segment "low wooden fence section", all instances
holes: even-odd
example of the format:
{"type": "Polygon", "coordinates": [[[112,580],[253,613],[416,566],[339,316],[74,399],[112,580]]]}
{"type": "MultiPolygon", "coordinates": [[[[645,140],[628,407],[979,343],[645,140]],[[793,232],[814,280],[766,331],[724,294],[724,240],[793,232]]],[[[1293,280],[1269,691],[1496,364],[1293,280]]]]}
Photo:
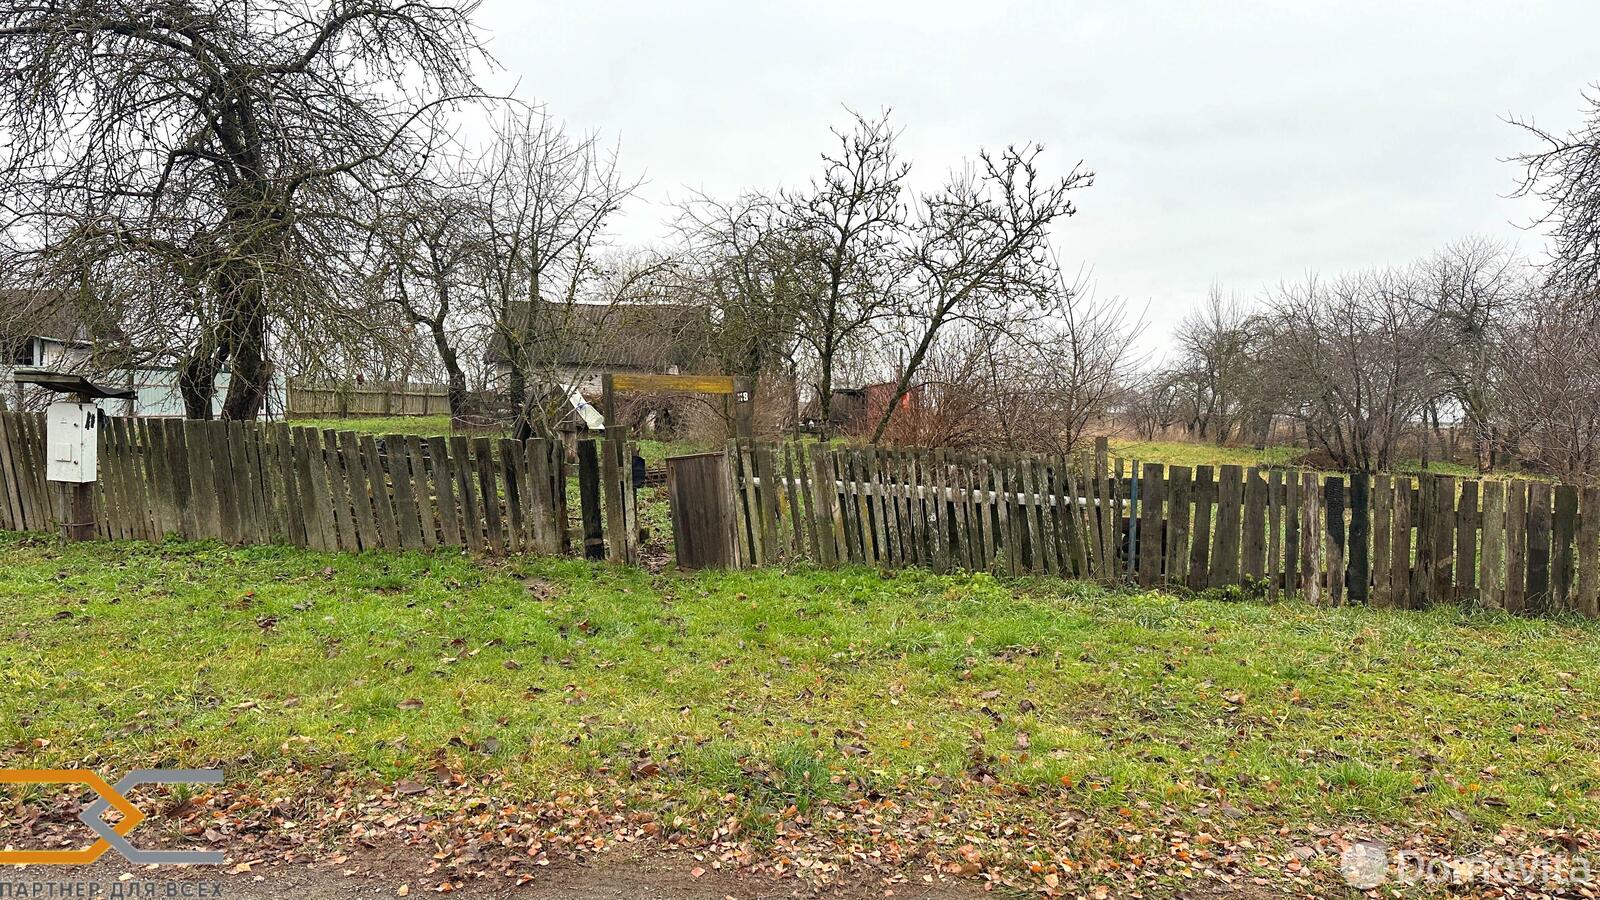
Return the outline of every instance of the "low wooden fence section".
{"type": "Polygon", "coordinates": [[[1299,591],[1314,602],[1419,607],[1431,602],[1472,602],[1513,611],[1570,611],[1600,617],[1600,489],[1534,482],[1460,479],[1447,476],[1331,475],[1232,466],[1183,468],[1108,459],[1104,453],[1049,456],[739,443],[726,451],[727,490],[734,513],[733,559],[746,567],[803,558],[827,565],[850,563],[1040,574],[1192,589],[1238,585],[1268,593],[1299,591]]]}
{"type": "Polygon", "coordinates": [[[359,384],[353,381],[325,381],[290,377],[287,384],[287,411],[291,417],[421,415],[449,413],[448,385],[408,382],[368,381],[359,384]]]}
{"type": "MultiPolygon", "coordinates": [[[[626,433],[611,440],[579,442],[580,464],[574,474],[560,442],[458,437],[374,436],[277,424],[109,417],[100,431],[96,513],[102,537],[158,540],[170,534],[240,544],[281,543],[326,550],[402,549],[453,546],[489,553],[565,553],[579,543],[588,556],[628,563],[637,559],[637,529],[626,433]],[[581,514],[574,523],[568,509],[568,479],[578,481],[581,514]]],[[[0,413],[0,529],[49,532],[61,524],[63,511],[55,486],[45,481],[44,419],[38,414],[0,413]]]]}

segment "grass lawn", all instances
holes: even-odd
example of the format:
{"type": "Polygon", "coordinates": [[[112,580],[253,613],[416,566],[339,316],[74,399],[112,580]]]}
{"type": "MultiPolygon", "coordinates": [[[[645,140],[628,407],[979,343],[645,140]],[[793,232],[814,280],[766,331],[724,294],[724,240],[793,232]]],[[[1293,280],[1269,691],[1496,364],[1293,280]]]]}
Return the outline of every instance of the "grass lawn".
{"type": "MultiPolygon", "coordinates": [[[[96,543],[63,548],[39,539],[0,534],[0,767],[225,766],[231,785],[272,778],[274,795],[319,796],[330,774],[384,785],[444,766],[468,776],[491,775],[501,798],[596,790],[627,808],[667,810],[687,828],[731,821],[758,847],[785,839],[797,816],[823,832],[855,824],[817,813],[890,797],[904,811],[935,803],[960,832],[1035,836],[1008,864],[1065,854],[1051,824],[1071,820],[1120,829],[1175,828],[1283,842],[1319,825],[1438,830],[1470,845],[1499,830],[1600,825],[1600,629],[1593,623],[1529,620],[1443,608],[1424,613],[1253,604],[1120,592],[1074,583],[863,570],[660,574],[553,559],[478,563],[458,554],[347,555],[195,544],[96,543]]],[[[1114,858],[1147,851],[1105,840],[1071,852],[1114,858]]]]}
{"type": "Polygon", "coordinates": [[[421,416],[390,416],[333,418],[296,418],[289,421],[295,426],[329,429],[375,435],[398,434],[429,436],[447,436],[452,434],[451,417],[447,414],[421,416]]]}
{"type": "Polygon", "coordinates": [[[1124,458],[1173,466],[1195,467],[1200,465],[1279,466],[1292,466],[1305,451],[1292,447],[1272,447],[1259,451],[1251,447],[1224,447],[1206,443],[1193,443],[1177,441],[1138,441],[1115,439],[1110,442],[1111,454],[1124,458]]]}
{"type": "MultiPolygon", "coordinates": [[[[1303,447],[1272,446],[1260,451],[1248,446],[1240,447],[1178,441],[1139,441],[1113,438],[1110,442],[1111,454],[1127,459],[1158,463],[1168,466],[1235,465],[1246,467],[1304,467],[1302,460],[1308,453],[1303,447]]],[[[1454,462],[1433,460],[1424,471],[1419,458],[1398,459],[1391,472],[1417,474],[1422,472],[1466,478],[1480,478],[1475,467],[1454,462]]],[[[1509,471],[1495,472],[1487,477],[1549,480],[1547,476],[1509,471]]]]}

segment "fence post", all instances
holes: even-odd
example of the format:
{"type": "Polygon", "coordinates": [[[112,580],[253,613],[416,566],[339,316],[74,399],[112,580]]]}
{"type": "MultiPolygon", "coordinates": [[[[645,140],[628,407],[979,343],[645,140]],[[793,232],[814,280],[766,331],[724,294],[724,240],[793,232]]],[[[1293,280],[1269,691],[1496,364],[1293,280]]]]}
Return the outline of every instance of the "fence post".
{"type": "Polygon", "coordinates": [[[1345,508],[1345,479],[1341,476],[1330,476],[1323,482],[1326,499],[1327,561],[1327,585],[1329,606],[1339,606],[1343,603],[1346,578],[1346,537],[1344,516],[1345,508]]]}
{"type": "Polygon", "coordinates": [[[1369,563],[1370,507],[1370,476],[1365,472],[1352,473],[1350,484],[1350,519],[1348,545],[1349,549],[1349,596],[1351,602],[1365,604],[1369,599],[1370,567],[1369,563]]]}
{"type": "Polygon", "coordinates": [[[604,532],[601,503],[601,480],[600,461],[595,439],[585,439],[577,442],[578,472],[584,558],[595,560],[605,559],[604,532]]]}

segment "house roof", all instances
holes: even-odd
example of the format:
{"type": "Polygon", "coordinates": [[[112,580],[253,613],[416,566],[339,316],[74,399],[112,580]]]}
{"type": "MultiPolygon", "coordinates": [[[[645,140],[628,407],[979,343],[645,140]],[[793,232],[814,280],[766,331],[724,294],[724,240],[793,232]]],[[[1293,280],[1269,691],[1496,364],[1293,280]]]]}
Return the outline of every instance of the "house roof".
{"type": "Polygon", "coordinates": [[[15,340],[24,337],[40,337],[71,344],[81,344],[121,340],[123,333],[112,309],[105,303],[60,290],[12,287],[0,289],[0,339],[15,340]]]}
{"type": "MultiPolygon", "coordinates": [[[[660,372],[673,368],[691,372],[703,358],[710,329],[709,311],[702,307],[677,304],[541,304],[535,322],[529,323],[530,304],[524,302],[511,305],[508,327],[529,329],[529,345],[535,360],[559,366],[660,372]]],[[[498,331],[492,336],[484,358],[490,364],[508,363],[506,335],[498,331]]]]}

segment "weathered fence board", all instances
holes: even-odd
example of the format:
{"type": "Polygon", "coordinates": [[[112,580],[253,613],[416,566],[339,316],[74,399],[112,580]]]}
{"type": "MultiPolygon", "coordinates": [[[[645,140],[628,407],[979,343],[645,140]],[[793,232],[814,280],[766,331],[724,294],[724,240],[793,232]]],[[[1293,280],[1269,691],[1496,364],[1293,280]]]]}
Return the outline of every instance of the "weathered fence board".
{"type": "Polygon", "coordinates": [[[1600,492],[1525,482],[1469,482],[1446,476],[1328,476],[1271,470],[1127,464],[1100,454],[1054,455],[982,454],[861,447],[781,446],[743,442],[724,453],[738,539],[748,542],[751,556],[732,554],[742,566],[800,557],[826,565],[853,562],[890,568],[918,565],[1198,589],[1245,583],[1269,593],[1298,591],[1315,603],[1418,607],[1441,602],[1467,602],[1518,610],[1546,605],[1600,616],[1600,492]]]}
{"type": "MultiPolygon", "coordinates": [[[[497,442],[391,435],[382,438],[274,424],[112,418],[99,431],[99,477],[95,499],[99,534],[105,538],[159,540],[169,535],[245,544],[282,543],[324,550],[411,549],[444,546],[491,552],[562,553],[568,550],[565,495],[568,470],[562,445],[542,440],[497,442]]],[[[38,414],[0,413],[0,529],[48,532],[59,522],[43,472],[43,421],[38,414]]],[[[617,465],[617,480],[606,489],[616,501],[619,520],[601,539],[616,559],[637,560],[637,507],[632,494],[631,466],[617,465]]],[[[632,459],[632,447],[620,433],[613,442],[617,461],[632,459]]]]}

